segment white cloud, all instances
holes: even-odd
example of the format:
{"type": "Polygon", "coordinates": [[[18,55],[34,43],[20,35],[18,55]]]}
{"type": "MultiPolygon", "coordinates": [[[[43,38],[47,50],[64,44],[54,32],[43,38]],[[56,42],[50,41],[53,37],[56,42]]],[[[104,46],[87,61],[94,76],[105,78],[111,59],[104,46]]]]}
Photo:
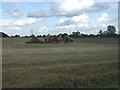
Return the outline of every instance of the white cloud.
{"type": "Polygon", "coordinates": [[[99,22],[104,22],[109,20],[108,14],[107,13],[103,13],[101,17],[99,18],[98,19],[99,22]]]}
{"type": "Polygon", "coordinates": [[[81,28],[88,28],[90,26],[87,24],[81,24],[83,23],[77,25],[81,28]]]}
{"type": "Polygon", "coordinates": [[[119,2],[119,0],[94,0],[97,2],[119,2]]]}
{"type": "Polygon", "coordinates": [[[59,22],[57,23],[59,23],[56,28],[59,29],[63,29],[76,30],[80,30],[80,32],[89,33],[98,33],[98,32],[100,29],[104,31],[105,30],[106,30],[108,25],[111,25],[111,20],[107,13],[102,13],[101,16],[94,20],[90,20],[88,16],[85,14],[80,15],[78,16],[74,16],[68,19],[63,19],[59,20],[59,22]]]}
{"type": "Polygon", "coordinates": [[[21,28],[22,27],[12,26],[14,27],[10,27],[9,30],[20,30],[21,28]]]}
{"type": "MultiPolygon", "coordinates": [[[[111,25],[112,20],[107,13],[102,13],[100,18],[99,16],[98,19],[93,21],[90,21],[89,23],[89,27],[97,30],[97,31],[101,29],[101,30],[105,31],[106,30],[108,25],[111,25]]],[[[114,24],[115,24],[115,23],[114,22],[114,24]]]]}
{"type": "Polygon", "coordinates": [[[3,14],[3,10],[1,8],[0,10],[0,14],[3,14]]]}
{"type": "Polygon", "coordinates": [[[49,29],[45,26],[41,27],[38,31],[44,33],[42,32],[46,33],[48,30],[49,29]]]}
{"type": "Polygon", "coordinates": [[[64,10],[69,11],[77,9],[81,9],[86,8],[92,5],[93,4],[93,0],[80,0],[82,1],[78,0],[58,0],[60,1],[60,5],[59,8],[64,10]]]}
{"type": "Polygon", "coordinates": [[[56,26],[57,29],[65,29],[74,28],[76,26],[72,24],[69,25],[61,26],[56,26]]]}
{"type": "MultiPolygon", "coordinates": [[[[16,10],[8,9],[12,7],[8,6],[8,7],[9,8],[2,11],[5,15],[5,13],[15,18],[21,18],[25,16],[27,14],[25,12],[18,10],[20,9],[14,9],[16,10]]],[[[11,5],[14,6],[16,5],[11,5]]],[[[14,4],[16,4],[15,2],[14,4]]]]}
{"type": "Polygon", "coordinates": [[[61,19],[59,22],[60,27],[61,26],[73,24],[85,23],[89,22],[89,17],[85,14],[81,14],[83,15],[75,16],[74,16],[68,19],[61,19]]]}
{"type": "Polygon", "coordinates": [[[26,15],[25,14],[25,13],[21,11],[17,10],[16,10],[12,12],[11,11],[10,15],[16,18],[20,18],[26,15]]]}
{"type": "Polygon", "coordinates": [[[21,19],[15,22],[14,21],[14,25],[19,25],[20,26],[24,25],[33,24],[41,21],[43,19],[39,18],[29,18],[25,19],[21,19]]]}
{"type": "Polygon", "coordinates": [[[64,16],[69,17],[77,16],[84,13],[88,13],[97,12],[110,8],[110,5],[107,3],[102,3],[94,2],[94,0],[57,0],[59,1],[53,4],[52,5],[50,8],[45,11],[43,11],[32,9],[32,10],[28,12],[28,17],[38,17],[36,18],[41,17],[50,17],[55,16],[60,17],[64,16]]]}
{"type": "Polygon", "coordinates": [[[0,26],[4,26],[11,25],[13,22],[10,20],[6,20],[0,19],[0,26]]]}
{"type": "Polygon", "coordinates": [[[2,2],[57,2],[57,0],[2,0],[2,2]]]}
{"type": "Polygon", "coordinates": [[[0,32],[2,32],[4,31],[0,29],[0,32]]]}
{"type": "MultiPolygon", "coordinates": [[[[44,17],[49,17],[53,16],[52,10],[51,12],[49,9],[46,11],[41,11],[33,9],[29,12],[28,13],[28,17],[33,17],[37,18],[44,17]]],[[[55,14],[55,13],[54,12],[54,14],[55,14]]]]}
{"type": "MultiPolygon", "coordinates": [[[[1,2],[55,2],[60,1],[58,0],[4,0],[1,2]]],[[[96,2],[119,2],[119,0],[93,0],[96,2]]],[[[64,0],[61,0],[62,1],[64,0]]]]}
{"type": "Polygon", "coordinates": [[[59,24],[63,23],[68,19],[60,19],[59,23],[58,21],[59,24]]]}
{"type": "Polygon", "coordinates": [[[70,19],[74,22],[84,22],[82,23],[87,22],[89,21],[88,15],[87,17],[85,14],[84,14],[78,16],[74,16],[70,19]]]}
{"type": "Polygon", "coordinates": [[[6,26],[15,25],[22,26],[31,24],[38,23],[43,19],[41,18],[28,18],[26,19],[20,19],[16,21],[8,20],[0,19],[0,26],[6,26]]]}
{"type": "Polygon", "coordinates": [[[64,27],[67,29],[72,28],[73,28],[76,26],[71,24],[64,27]]]}

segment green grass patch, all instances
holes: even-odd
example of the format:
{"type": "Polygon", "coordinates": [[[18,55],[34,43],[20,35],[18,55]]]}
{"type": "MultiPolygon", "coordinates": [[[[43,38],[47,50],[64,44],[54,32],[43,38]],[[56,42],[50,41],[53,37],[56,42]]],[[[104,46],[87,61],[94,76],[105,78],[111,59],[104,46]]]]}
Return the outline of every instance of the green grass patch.
{"type": "MultiPolygon", "coordinates": [[[[74,42],[65,44],[61,42],[57,44],[26,44],[24,43],[30,40],[30,38],[3,38],[3,55],[2,60],[3,58],[2,64],[3,70],[3,88],[118,88],[118,39],[116,38],[84,38],[74,39],[74,42]]],[[[38,38],[42,40],[44,39],[42,38],[38,38]]]]}

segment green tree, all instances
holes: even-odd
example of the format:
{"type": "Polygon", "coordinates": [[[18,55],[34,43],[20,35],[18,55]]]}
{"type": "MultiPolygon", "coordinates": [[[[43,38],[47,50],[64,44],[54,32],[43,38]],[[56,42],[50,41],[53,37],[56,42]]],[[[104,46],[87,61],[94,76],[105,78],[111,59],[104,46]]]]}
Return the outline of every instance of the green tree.
{"type": "Polygon", "coordinates": [[[20,37],[20,35],[16,35],[13,37],[20,37]]]}
{"type": "Polygon", "coordinates": [[[111,35],[115,34],[116,30],[115,26],[109,25],[107,28],[108,34],[112,34],[111,35]]]}
{"type": "Polygon", "coordinates": [[[2,38],[6,37],[10,37],[8,35],[2,32],[0,32],[0,37],[4,37],[2,38]]]}
{"type": "Polygon", "coordinates": [[[98,32],[100,36],[103,34],[102,30],[101,30],[98,32]]]}
{"type": "Polygon", "coordinates": [[[72,36],[75,37],[79,37],[80,36],[80,32],[78,31],[76,32],[72,32],[72,36]]]}

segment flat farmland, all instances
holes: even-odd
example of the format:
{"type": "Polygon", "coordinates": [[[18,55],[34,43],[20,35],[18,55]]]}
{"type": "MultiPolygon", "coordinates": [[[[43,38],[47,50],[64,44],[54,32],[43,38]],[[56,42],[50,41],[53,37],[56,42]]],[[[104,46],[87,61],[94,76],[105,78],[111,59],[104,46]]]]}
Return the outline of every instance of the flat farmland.
{"type": "MultiPolygon", "coordinates": [[[[63,42],[50,44],[42,43],[44,44],[26,44],[25,42],[29,41],[31,39],[29,38],[3,38],[2,41],[3,48],[2,53],[2,80],[3,88],[118,88],[118,39],[116,38],[79,38],[73,40],[75,41],[64,44],[63,42]]],[[[40,38],[38,38],[42,40],[44,39],[40,38]]]]}

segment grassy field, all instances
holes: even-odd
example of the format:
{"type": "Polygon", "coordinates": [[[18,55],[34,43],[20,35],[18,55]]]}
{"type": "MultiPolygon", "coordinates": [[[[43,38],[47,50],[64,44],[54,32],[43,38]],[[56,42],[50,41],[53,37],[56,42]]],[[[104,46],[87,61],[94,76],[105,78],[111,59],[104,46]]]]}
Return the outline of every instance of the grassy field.
{"type": "Polygon", "coordinates": [[[65,44],[61,42],[62,43],[54,44],[25,44],[25,42],[30,40],[27,38],[3,38],[3,59],[2,63],[3,67],[3,88],[117,88],[118,86],[118,39],[116,38],[86,38],[74,39],[74,42],[65,44]]]}

